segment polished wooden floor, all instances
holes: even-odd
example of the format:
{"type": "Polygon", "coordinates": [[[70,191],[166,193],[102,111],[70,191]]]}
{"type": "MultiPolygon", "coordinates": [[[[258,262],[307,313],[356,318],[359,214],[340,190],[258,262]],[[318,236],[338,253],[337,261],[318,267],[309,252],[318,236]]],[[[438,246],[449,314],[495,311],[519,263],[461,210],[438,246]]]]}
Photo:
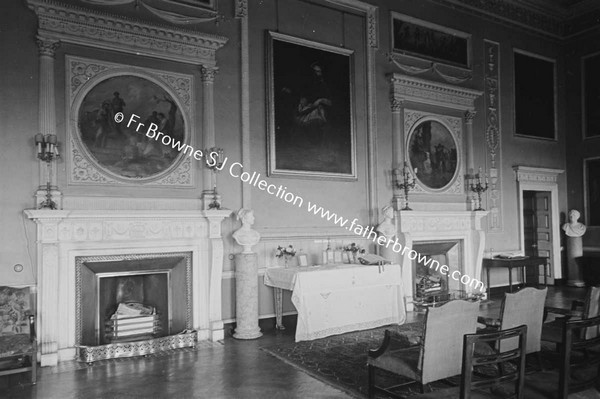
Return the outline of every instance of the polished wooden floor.
{"type": "MultiPolygon", "coordinates": [[[[288,342],[294,339],[294,329],[291,325],[285,332],[275,332],[272,326],[268,325],[263,328],[264,336],[257,340],[241,341],[228,337],[221,343],[202,343],[197,350],[179,350],[166,355],[101,362],[89,367],[73,362],[63,362],[59,366],[41,369],[36,386],[28,383],[28,374],[0,377],[0,398],[87,398],[113,398],[117,399],[152,398],[349,398],[346,394],[269,355],[259,348],[282,342],[288,342]]],[[[583,298],[585,289],[551,287],[547,300],[547,306],[569,307],[572,299],[583,298]]],[[[482,315],[488,316],[497,315],[501,301],[493,297],[491,303],[482,305],[482,315]]],[[[418,319],[422,314],[410,313],[407,321],[418,319]]]]}

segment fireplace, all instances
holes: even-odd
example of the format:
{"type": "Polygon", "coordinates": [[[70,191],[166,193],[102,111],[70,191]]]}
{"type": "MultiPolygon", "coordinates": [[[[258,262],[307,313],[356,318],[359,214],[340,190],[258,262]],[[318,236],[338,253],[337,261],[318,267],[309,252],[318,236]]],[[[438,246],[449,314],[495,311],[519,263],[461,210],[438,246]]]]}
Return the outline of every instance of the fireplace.
{"type": "Polygon", "coordinates": [[[462,258],[462,241],[458,240],[449,240],[447,241],[421,241],[413,243],[412,248],[418,253],[423,256],[412,261],[413,272],[414,302],[425,305],[433,303],[451,297],[453,293],[460,291],[460,283],[449,276],[455,271],[462,272],[462,266],[460,262],[462,258]],[[439,268],[443,265],[449,266],[447,273],[442,273],[439,268]]]}
{"type": "MultiPolygon", "coordinates": [[[[224,338],[221,296],[223,260],[223,244],[220,222],[231,214],[229,210],[198,210],[199,205],[177,200],[94,199],[71,197],[62,202],[70,210],[25,210],[26,215],[37,223],[38,335],[42,366],[56,365],[59,361],[77,359],[89,362],[103,358],[146,354],[150,347],[173,348],[192,345],[197,340],[219,340],[224,338]],[[145,322],[137,326],[116,327],[121,339],[113,339],[115,324],[107,327],[120,304],[136,303],[133,309],[146,308],[152,317],[138,320],[145,322]],[[125,338],[123,331],[137,327],[136,337],[125,338]],[[127,297],[123,294],[128,286],[136,287],[127,297]]],[[[122,306],[122,313],[132,311],[122,306]]]]}
{"type": "MultiPolygon", "coordinates": [[[[178,253],[140,254],[75,257],[76,287],[76,339],[79,350],[78,359],[89,362],[114,356],[116,344],[127,343],[131,349],[129,355],[153,353],[161,349],[156,347],[156,343],[168,341],[156,339],[173,336],[179,347],[195,345],[193,338],[183,342],[180,334],[192,329],[192,254],[188,252],[178,253]],[[136,348],[135,342],[144,341],[141,348],[136,348]]],[[[129,354],[122,348],[118,353],[121,357],[129,354]]]]}
{"type": "MultiPolygon", "coordinates": [[[[422,211],[401,211],[397,213],[398,221],[398,241],[405,247],[414,249],[418,253],[436,260],[442,265],[446,264],[450,268],[446,272],[450,277],[454,271],[458,270],[461,276],[467,276],[471,279],[481,280],[481,266],[485,241],[485,234],[481,226],[481,221],[488,213],[484,211],[441,210],[431,209],[422,211]]],[[[408,251],[399,260],[402,266],[403,274],[403,288],[407,310],[411,312],[414,308],[414,302],[418,297],[416,282],[418,272],[422,273],[421,278],[425,276],[423,267],[419,268],[410,257],[408,251]]],[[[439,281],[439,288],[451,291],[464,291],[467,295],[479,293],[479,287],[471,284],[464,284],[451,278],[436,275],[435,281],[439,281]]]]}

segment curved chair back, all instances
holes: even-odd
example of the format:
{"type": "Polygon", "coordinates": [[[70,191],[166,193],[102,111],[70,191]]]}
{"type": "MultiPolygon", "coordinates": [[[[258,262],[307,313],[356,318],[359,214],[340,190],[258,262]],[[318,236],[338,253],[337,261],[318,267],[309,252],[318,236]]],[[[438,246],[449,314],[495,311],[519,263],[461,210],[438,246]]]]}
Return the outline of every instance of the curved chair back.
{"type": "MultiPolygon", "coordinates": [[[[541,336],[544,312],[544,306],[547,293],[547,288],[539,289],[528,287],[514,293],[506,293],[502,306],[501,315],[501,330],[510,329],[522,325],[527,325],[527,344],[526,353],[532,353],[541,351],[541,336]]],[[[517,347],[518,343],[517,339],[512,339],[501,342],[499,349],[501,352],[511,350],[517,347]]]]}
{"type": "Polygon", "coordinates": [[[422,384],[460,374],[462,366],[463,338],[465,334],[471,334],[476,332],[479,303],[460,300],[453,300],[439,307],[427,309],[420,364],[422,372],[422,384]]]}
{"type": "MultiPolygon", "coordinates": [[[[583,318],[585,319],[594,318],[600,316],[600,286],[593,286],[588,289],[585,300],[583,318]]],[[[589,339],[597,337],[600,335],[600,327],[597,325],[583,329],[583,339],[589,339]]]]}

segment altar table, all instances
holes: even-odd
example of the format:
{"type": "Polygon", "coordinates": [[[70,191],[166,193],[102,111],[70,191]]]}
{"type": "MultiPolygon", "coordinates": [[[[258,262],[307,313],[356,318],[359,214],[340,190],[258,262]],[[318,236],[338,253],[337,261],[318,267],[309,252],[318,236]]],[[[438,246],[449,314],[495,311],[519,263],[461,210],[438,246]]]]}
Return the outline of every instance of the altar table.
{"type": "Polygon", "coordinates": [[[274,287],[276,320],[277,328],[283,329],[282,318],[282,289],[292,291],[292,302],[298,311],[298,318],[295,338],[296,342],[315,339],[346,332],[373,328],[389,324],[403,324],[406,318],[400,265],[391,264],[382,266],[346,264],[280,268],[266,268],[264,279],[265,285],[274,287]]]}

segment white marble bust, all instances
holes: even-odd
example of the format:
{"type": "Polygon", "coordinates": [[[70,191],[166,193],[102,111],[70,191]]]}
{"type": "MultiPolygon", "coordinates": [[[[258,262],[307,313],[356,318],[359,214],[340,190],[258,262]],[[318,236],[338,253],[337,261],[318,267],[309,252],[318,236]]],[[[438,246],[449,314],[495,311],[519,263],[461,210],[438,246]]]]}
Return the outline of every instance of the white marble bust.
{"type": "Polygon", "coordinates": [[[253,210],[251,209],[241,208],[237,213],[237,217],[242,221],[242,227],[234,232],[232,236],[236,241],[239,245],[243,247],[242,253],[252,253],[252,247],[258,243],[260,239],[260,234],[255,230],[251,228],[251,227],[255,220],[253,210]]]}
{"type": "Polygon", "coordinates": [[[396,234],[396,226],[392,221],[394,217],[394,209],[389,205],[382,208],[384,220],[376,227],[376,231],[382,235],[386,237],[386,239],[393,239],[396,234]]]}
{"type": "Polygon", "coordinates": [[[574,209],[570,210],[568,215],[569,219],[569,223],[565,223],[562,228],[567,236],[572,237],[580,237],[584,235],[586,231],[586,227],[583,223],[577,222],[580,216],[580,212],[574,209]]]}

